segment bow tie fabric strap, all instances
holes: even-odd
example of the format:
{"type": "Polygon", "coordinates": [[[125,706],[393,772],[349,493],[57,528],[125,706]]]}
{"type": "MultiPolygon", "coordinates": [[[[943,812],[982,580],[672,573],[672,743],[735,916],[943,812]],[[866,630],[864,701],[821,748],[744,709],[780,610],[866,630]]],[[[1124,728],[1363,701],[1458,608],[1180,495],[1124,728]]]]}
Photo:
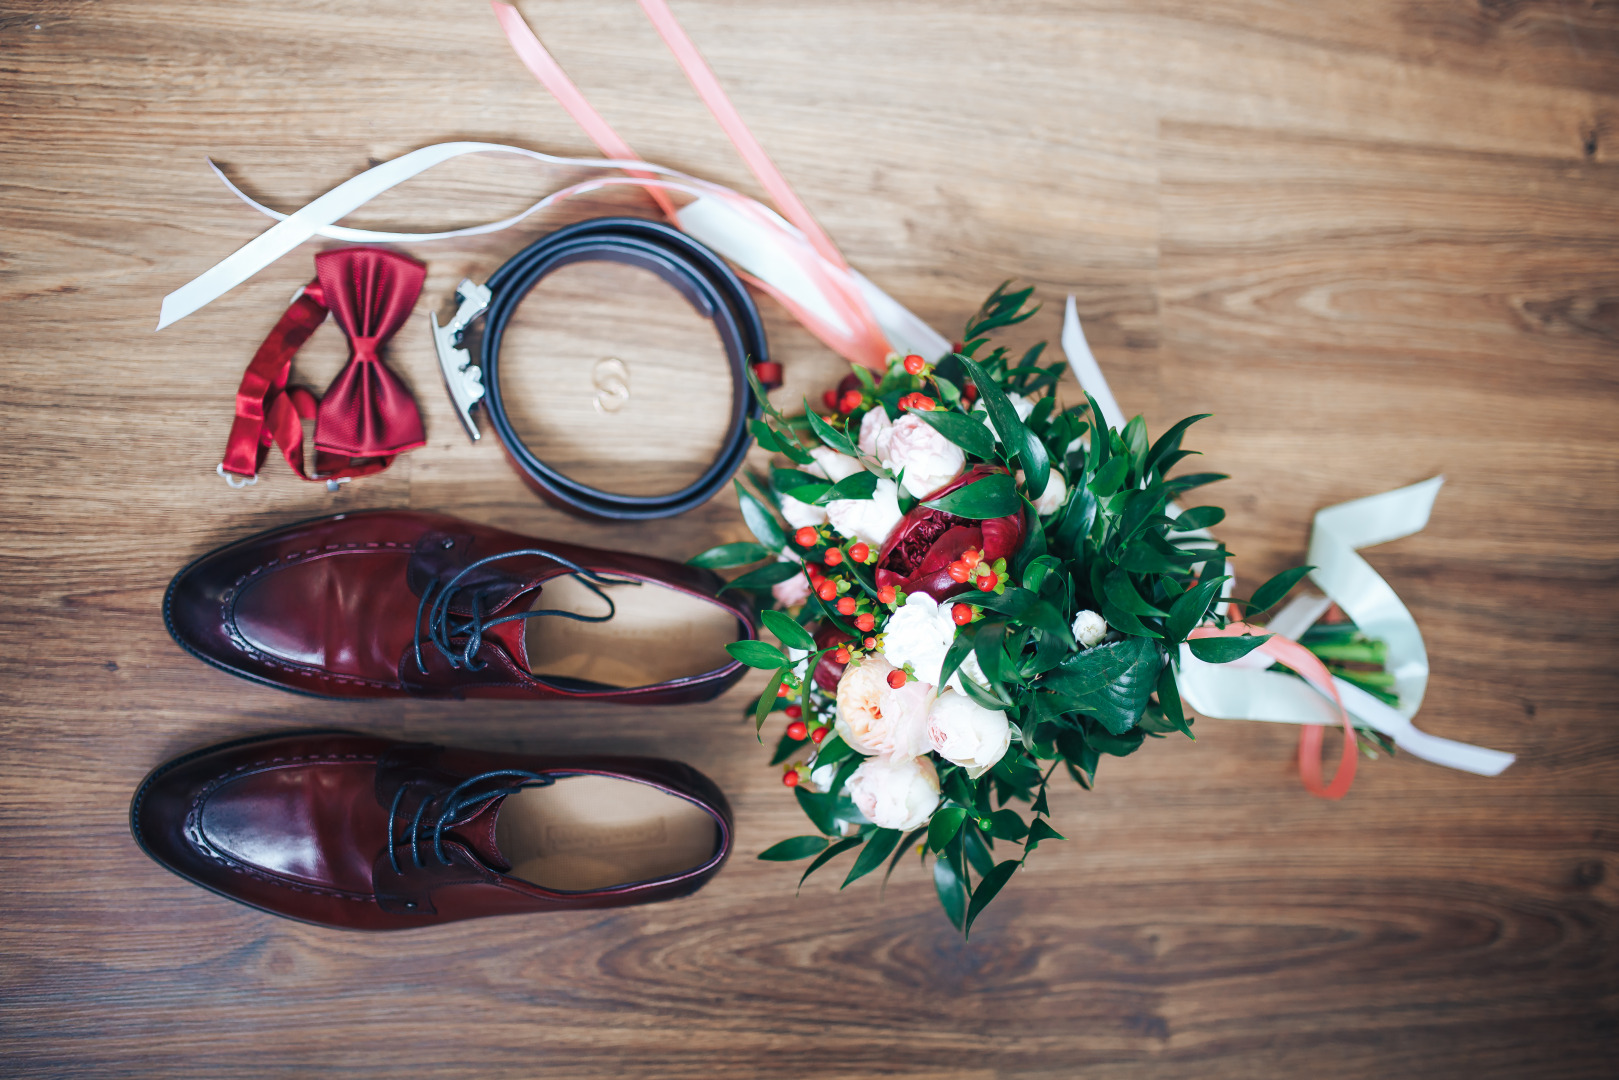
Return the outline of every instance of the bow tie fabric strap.
{"type": "Polygon", "coordinates": [[[425,277],[425,265],[383,248],[362,247],[324,251],[315,256],[318,279],[329,310],[350,340],[350,361],[330,386],[317,407],[315,441],[318,450],[353,457],[379,457],[396,455],[426,444],[423,426],[415,401],[403,382],[381,362],[377,349],[402,326],[416,305],[425,277]]]}
{"type": "Polygon", "coordinates": [[[260,346],[242,379],[236,398],[236,415],[219,472],[252,481],[272,445],[279,447],[290,468],[304,480],[325,481],[368,475],[385,469],[399,453],[421,446],[426,441],[415,400],[400,379],[380,362],[377,349],[400,328],[414,307],[426,272],[420,263],[382,248],[349,248],[317,254],[317,279],[305,287],[260,346]],[[330,312],[351,341],[350,360],[321,400],[304,387],[288,387],[293,357],[330,312]],[[303,420],[315,420],[316,467],[313,475],[304,469],[303,420]]]}

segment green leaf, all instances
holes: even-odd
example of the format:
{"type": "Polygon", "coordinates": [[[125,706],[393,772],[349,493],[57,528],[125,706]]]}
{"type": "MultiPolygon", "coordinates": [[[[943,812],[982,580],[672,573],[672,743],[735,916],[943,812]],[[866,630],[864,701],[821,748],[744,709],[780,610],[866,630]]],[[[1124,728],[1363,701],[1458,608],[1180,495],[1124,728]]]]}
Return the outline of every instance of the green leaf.
{"type": "Polygon", "coordinates": [[[1251,599],[1246,606],[1245,618],[1258,616],[1273,607],[1284,598],[1298,582],[1315,567],[1306,565],[1283,571],[1267,581],[1255,590],[1251,599]]]}
{"type": "Polygon", "coordinates": [[[813,501],[822,506],[835,500],[869,499],[874,493],[878,478],[870,472],[862,471],[851,474],[830,487],[813,501]]]}
{"type": "Polygon", "coordinates": [[[766,628],[786,646],[810,652],[815,651],[816,645],[812,635],[788,615],[776,610],[765,610],[761,615],[761,620],[766,628]]]}
{"type": "Polygon", "coordinates": [[[756,733],[762,729],[762,725],[766,718],[773,710],[779,688],[789,669],[785,667],[779,667],[773,674],[759,698],[755,706],[756,733]]]}
{"type": "Polygon", "coordinates": [[[1114,604],[1104,595],[1101,599],[1101,613],[1111,628],[1132,636],[1157,639],[1162,637],[1160,633],[1142,624],[1137,617],[1114,604]]]}
{"type": "MultiPolygon", "coordinates": [[[[975,823],[969,823],[962,831],[963,848],[970,863],[981,876],[991,871],[994,866],[993,857],[983,835],[975,823]]],[[[984,811],[987,813],[987,804],[984,811]]]]}
{"type": "Polygon", "coordinates": [[[1104,580],[1104,592],[1108,599],[1121,609],[1135,615],[1146,616],[1164,616],[1168,614],[1142,598],[1126,573],[1118,569],[1114,569],[1107,574],[1104,580]]]}
{"type": "Polygon", "coordinates": [[[990,816],[989,834],[997,839],[1012,841],[1019,841],[1028,833],[1028,829],[1017,812],[1009,808],[1003,808],[990,816]]]}
{"type": "Polygon", "coordinates": [[[808,877],[838,855],[861,844],[863,840],[863,836],[855,836],[843,839],[831,845],[814,860],[801,877],[799,884],[800,889],[808,877]]]}
{"type": "Polygon", "coordinates": [[[967,894],[965,882],[949,859],[942,854],[934,862],[933,875],[937,894],[947,917],[956,929],[962,929],[967,903],[967,894]]]}
{"type": "Polygon", "coordinates": [[[998,620],[987,620],[980,624],[974,636],[974,650],[985,677],[991,687],[1002,681],[1002,662],[1005,655],[1003,644],[1006,632],[1006,624],[998,620]]]}
{"type": "Polygon", "coordinates": [[[1052,703],[1063,712],[1081,712],[1093,716],[1109,732],[1120,735],[1135,725],[1145,710],[1157,679],[1160,662],[1158,646],[1142,638],[1128,638],[1099,645],[1074,655],[1043,677],[1036,688],[1054,693],[1052,703]]]}
{"type": "Polygon", "coordinates": [[[1212,506],[1199,506],[1185,510],[1175,519],[1175,523],[1171,531],[1178,532],[1186,532],[1210,527],[1224,520],[1225,512],[1223,508],[1212,506]]]}
{"type": "Polygon", "coordinates": [[[771,428],[762,420],[754,419],[749,421],[749,428],[761,448],[774,453],[782,453],[797,464],[811,464],[814,458],[792,438],[771,428]]]}
{"type": "Polygon", "coordinates": [[[1099,468],[1090,483],[1090,488],[1098,497],[1105,498],[1115,494],[1120,488],[1128,474],[1129,462],[1127,458],[1117,457],[1109,460],[1099,468]]]}
{"type": "Polygon", "coordinates": [[[1145,474],[1148,445],[1145,422],[1141,414],[1130,419],[1120,434],[1137,476],[1145,474]]]}
{"type": "Polygon", "coordinates": [[[777,843],[760,853],[756,858],[766,861],[795,861],[821,853],[827,848],[829,842],[825,837],[805,835],[787,839],[777,843]]]}
{"type": "Polygon", "coordinates": [[[973,649],[973,640],[971,635],[958,631],[947,651],[941,670],[938,686],[946,685],[973,649]]]}
{"type": "Polygon", "coordinates": [[[1184,419],[1175,424],[1156,440],[1148,452],[1146,460],[1148,470],[1159,463],[1165,456],[1179,449],[1181,439],[1186,431],[1191,425],[1209,417],[1213,414],[1199,414],[1184,419]]]}
{"type": "Polygon", "coordinates": [[[1250,635],[1232,636],[1212,636],[1193,639],[1188,642],[1193,655],[1207,663],[1217,664],[1230,662],[1248,654],[1273,635],[1266,634],[1259,636],[1250,635]]]}
{"type": "Polygon", "coordinates": [[[1175,728],[1191,738],[1195,739],[1184,711],[1175,676],[1173,664],[1166,663],[1160,673],[1157,688],[1160,706],[1165,716],[1175,728]]]}
{"type": "Polygon", "coordinates": [[[984,876],[972,894],[963,926],[964,935],[970,935],[971,928],[977,917],[997,894],[1021,864],[1018,860],[1006,860],[996,866],[984,876]]]}
{"type": "Polygon", "coordinates": [[[1062,840],[1067,839],[1049,825],[1045,818],[1037,817],[1031,824],[1028,837],[1025,843],[1025,858],[1035,850],[1041,842],[1048,840],[1062,840]]]}
{"type": "Polygon", "coordinates": [[[813,504],[831,485],[827,480],[801,471],[784,469],[773,469],[771,473],[771,482],[776,491],[794,498],[802,502],[813,504]]]}
{"type": "Polygon", "coordinates": [[[825,793],[811,793],[801,786],[793,788],[795,797],[803,811],[815,826],[828,836],[839,836],[840,830],[833,818],[831,800],[827,798],[825,793]]]}
{"type": "Polygon", "coordinates": [[[919,411],[914,413],[950,441],[968,453],[986,461],[993,461],[995,457],[993,436],[983,422],[977,419],[975,414],[963,414],[958,412],[937,410],[933,411],[919,411]]]}
{"type": "Polygon", "coordinates": [[[836,451],[855,458],[860,457],[860,452],[847,436],[833,427],[813,410],[806,398],[805,403],[805,415],[813,432],[826,445],[836,451]]]}
{"type": "Polygon", "coordinates": [[[855,752],[838,734],[833,734],[823,742],[816,752],[815,763],[817,767],[837,762],[855,752]]]}
{"type": "MultiPolygon", "coordinates": [[[[794,740],[784,733],[780,739],[769,763],[771,766],[782,764],[799,752],[805,745],[807,740],[794,740]]],[[[774,710],[767,707],[766,712],[767,718],[774,710]]],[[[769,702],[769,699],[761,695],[760,701],[769,702]]]]}
{"type": "Polygon", "coordinates": [[[688,565],[709,569],[724,568],[746,565],[759,561],[770,556],[772,552],[758,543],[742,541],[712,547],[687,560],[688,565]]]}
{"type": "Polygon", "coordinates": [[[744,488],[739,480],[734,480],[744,521],[762,545],[771,551],[778,552],[785,549],[787,541],[785,534],[775,518],[758,499],[744,488]]]}
{"type": "Polygon", "coordinates": [[[1229,478],[1228,474],[1212,473],[1187,474],[1166,480],[1165,484],[1166,488],[1172,495],[1179,494],[1192,489],[1229,478]]]}
{"type": "Polygon", "coordinates": [[[997,384],[982,367],[972,360],[964,357],[961,362],[977,384],[986,410],[1008,453],[1015,453],[1024,470],[1028,490],[1036,497],[1043,492],[1049,479],[1050,463],[1046,449],[1035,434],[1019,418],[1015,408],[997,384]]]}
{"type": "Polygon", "coordinates": [[[1010,516],[1023,506],[1013,477],[1005,473],[992,473],[970,484],[922,505],[968,519],[981,520],[1010,516]]]}
{"type": "Polygon", "coordinates": [[[804,571],[794,562],[776,561],[741,575],[722,586],[718,593],[733,589],[767,589],[804,571]]]}
{"type": "Polygon", "coordinates": [[[743,640],[729,643],[725,647],[727,652],[735,659],[751,667],[769,670],[790,667],[790,660],[775,646],[758,640],[743,640]]]}
{"type": "Polygon", "coordinates": [[[1180,643],[1202,621],[1226,577],[1222,575],[1208,579],[1179,596],[1171,607],[1166,627],[1166,641],[1171,644],[1180,643]]]}
{"type": "Polygon", "coordinates": [[[928,826],[927,846],[930,851],[939,852],[957,835],[968,811],[960,806],[950,806],[939,809],[935,812],[928,826]]]}
{"type": "Polygon", "coordinates": [[[1114,756],[1124,757],[1136,751],[1142,744],[1145,738],[1144,732],[1138,728],[1121,734],[1116,734],[1103,730],[1089,729],[1086,734],[1087,743],[1092,745],[1101,752],[1114,756]]]}
{"type": "Polygon", "coordinates": [[[928,827],[924,825],[906,835],[897,846],[885,872],[882,884],[883,888],[899,862],[907,852],[911,850],[916,841],[926,833],[928,827]]]}
{"type": "Polygon", "coordinates": [[[869,838],[849,874],[839,888],[845,888],[850,884],[880,867],[897,845],[902,835],[899,830],[879,828],[869,838]]]}

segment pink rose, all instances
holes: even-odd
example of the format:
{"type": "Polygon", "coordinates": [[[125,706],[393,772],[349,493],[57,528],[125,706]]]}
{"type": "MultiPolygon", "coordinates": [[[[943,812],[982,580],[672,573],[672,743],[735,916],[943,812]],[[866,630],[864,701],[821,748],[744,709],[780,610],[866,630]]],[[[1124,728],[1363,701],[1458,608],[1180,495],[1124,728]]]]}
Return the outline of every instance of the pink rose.
{"type": "Polygon", "coordinates": [[[940,784],[935,767],[927,757],[871,758],[856,769],[845,783],[852,802],[866,818],[881,828],[908,831],[919,827],[930,819],[940,800],[940,784]]]}
{"type": "Polygon", "coordinates": [[[890,437],[894,425],[883,406],[879,404],[870,410],[862,420],[858,438],[858,448],[866,455],[881,460],[888,456],[890,437]]]}
{"type": "Polygon", "coordinates": [[[845,668],[837,687],[836,730],[846,743],[862,754],[889,757],[913,757],[928,752],[927,717],[935,695],[931,684],[910,678],[898,689],[889,685],[888,676],[895,669],[883,657],[870,655],[845,668]]]}
{"type": "MultiPolygon", "coordinates": [[[[784,608],[794,607],[806,601],[809,595],[809,584],[806,574],[801,571],[793,576],[772,586],[772,597],[784,608]]],[[[779,562],[796,562],[800,560],[778,555],[779,562]]]]}
{"type": "Polygon", "coordinates": [[[882,458],[883,466],[896,474],[903,470],[902,485],[913,496],[920,499],[956,478],[965,468],[965,457],[962,449],[945,437],[913,412],[895,422],[887,433],[887,451],[882,458]]]}
{"type": "Polygon", "coordinates": [[[930,747],[942,757],[966,769],[970,779],[976,779],[1002,759],[1010,745],[1010,726],[1005,712],[984,708],[966,695],[948,691],[937,699],[930,712],[928,730],[930,747]]]}

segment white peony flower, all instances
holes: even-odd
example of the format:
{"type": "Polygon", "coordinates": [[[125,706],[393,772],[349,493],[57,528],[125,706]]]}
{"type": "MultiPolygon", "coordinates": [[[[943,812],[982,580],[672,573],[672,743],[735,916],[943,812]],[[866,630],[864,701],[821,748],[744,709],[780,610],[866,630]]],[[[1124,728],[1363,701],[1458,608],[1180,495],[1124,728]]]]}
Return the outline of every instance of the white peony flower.
{"type": "Polygon", "coordinates": [[[896,484],[891,480],[879,479],[872,497],[868,499],[840,499],[829,502],[826,507],[828,521],[832,527],[845,537],[863,541],[879,550],[903,518],[898,504],[896,484]]]}
{"type": "Polygon", "coordinates": [[[823,524],[827,521],[827,512],[825,507],[805,503],[787,494],[781,494],[780,499],[783,516],[794,529],[807,526],[813,527],[823,524]]]}
{"type": "MultiPolygon", "coordinates": [[[[1035,404],[1034,400],[1014,392],[1006,392],[1005,396],[1012,405],[1017,416],[1021,420],[1027,420],[1034,410],[1035,404]]],[[[981,397],[974,406],[972,411],[987,413],[987,407],[981,397]]],[[[1000,443],[1000,435],[992,420],[988,426],[995,442],[1000,443]]]]}
{"type": "Polygon", "coordinates": [[[863,453],[880,460],[888,456],[889,438],[894,424],[883,406],[879,405],[870,410],[863,418],[858,436],[858,447],[863,453]]]}
{"type": "Polygon", "coordinates": [[[809,473],[820,476],[834,483],[863,470],[863,466],[855,459],[823,446],[819,446],[809,451],[815,463],[806,467],[809,473]]]}
{"type": "MultiPolygon", "coordinates": [[[[1037,513],[1042,516],[1050,515],[1063,506],[1067,499],[1068,489],[1065,479],[1059,470],[1051,468],[1045,490],[1031,500],[1037,513]]],[[[1019,485],[1026,483],[1024,472],[1020,469],[1016,475],[1019,485]]]]}
{"type": "Polygon", "coordinates": [[[837,689],[836,729],[845,742],[863,754],[891,757],[913,757],[927,752],[927,715],[934,698],[933,685],[909,678],[903,687],[896,689],[889,685],[888,676],[895,669],[880,656],[868,656],[845,668],[837,689]]]}
{"type": "MultiPolygon", "coordinates": [[[[956,635],[957,627],[952,617],[953,603],[940,604],[923,592],[907,594],[906,603],[891,615],[883,631],[884,656],[893,667],[909,666],[919,679],[936,685],[947,653],[956,635]]],[[[976,681],[984,682],[984,675],[975,655],[969,652],[958,671],[952,675],[947,687],[961,691],[960,673],[964,672],[976,681]]]]}
{"type": "Polygon", "coordinates": [[[918,416],[909,413],[892,425],[887,432],[887,450],[881,459],[884,467],[897,474],[903,469],[903,483],[909,494],[922,499],[957,477],[965,467],[964,452],[918,416]]]}
{"type": "Polygon", "coordinates": [[[866,818],[881,828],[908,831],[919,827],[930,819],[940,800],[940,785],[936,769],[930,760],[924,757],[893,759],[873,758],[866,761],[853,772],[845,784],[854,804],[866,818]]]}
{"type": "Polygon", "coordinates": [[[947,691],[935,701],[929,715],[928,736],[930,747],[945,759],[965,768],[970,779],[976,779],[1000,760],[1010,746],[1011,728],[1004,711],[984,708],[963,694],[947,691]]]}
{"type": "Polygon", "coordinates": [[[1108,631],[1108,625],[1103,617],[1095,611],[1083,610],[1075,616],[1071,628],[1073,634],[1080,645],[1087,648],[1097,645],[1103,641],[1108,631]]]}

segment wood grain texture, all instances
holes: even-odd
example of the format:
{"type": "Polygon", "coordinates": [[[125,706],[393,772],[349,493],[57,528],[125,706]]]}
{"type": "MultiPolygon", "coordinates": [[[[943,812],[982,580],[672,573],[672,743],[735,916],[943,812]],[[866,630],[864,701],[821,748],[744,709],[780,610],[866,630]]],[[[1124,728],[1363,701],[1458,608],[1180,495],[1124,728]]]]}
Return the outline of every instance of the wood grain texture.
{"type": "MultiPolygon", "coordinates": [[[[258,198],[290,210],[372,163],[429,142],[476,137],[567,153],[590,147],[512,57],[480,2],[8,1],[0,4],[0,454],[6,525],[0,537],[0,1074],[11,1076],[856,1077],[1607,1077],[1619,1048],[1619,742],[1615,568],[1619,553],[1619,9],[1591,0],[675,1],[743,115],[854,264],[946,333],[1002,278],[1034,282],[1049,305],[1016,339],[1054,338],[1068,291],[1121,401],[1157,429],[1189,412],[1213,412],[1193,443],[1234,479],[1217,490],[1242,575],[1255,581],[1301,558],[1316,508],[1444,472],[1449,478],[1427,531],[1370,553],[1421,622],[1434,668],[1422,726],[1520,755],[1493,781],[1402,760],[1367,763],[1345,802],[1311,800],[1292,774],[1292,730],[1222,721],[1102,768],[1095,793],[1064,789],[1052,802],[1068,842],[1045,847],[962,944],[913,865],[840,894],[830,874],[793,898],[791,872],[752,857],[803,826],[739,715],[751,682],[716,704],[665,709],[310,701],[229,679],[182,655],[162,631],[158,601],[174,570],[217,543],[302,517],[365,506],[438,509],[554,537],[677,557],[745,535],[732,496],[646,528],[578,523],[533,499],[490,441],[468,445],[442,392],[426,332],[407,328],[390,354],[423,403],[430,445],[333,496],[272,464],[259,486],[231,492],[214,476],[242,366],[311,265],[304,249],[162,334],[153,334],[159,299],[264,228],[202,165],[212,155],[258,198]],[[402,936],[362,937],[288,924],[209,896],[152,865],[127,836],[126,801],[144,772],[177,752],[222,738],[313,723],[501,749],[646,752],[690,760],[728,791],[738,814],[738,857],[703,893],[663,907],[462,924],[402,936]]],[[[599,109],[648,158],[757,191],[632,3],[526,0],[521,8],[599,109]]],[[[380,200],[356,222],[437,229],[513,212],[566,174],[496,160],[455,162],[380,200]]],[[[620,194],[548,214],[504,235],[414,249],[431,267],[420,310],[448,311],[455,281],[487,274],[529,239],[584,214],[648,209],[620,194]]],[[[667,356],[692,358],[689,386],[649,369],[642,399],[684,419],[729,391],[703,371],[703,338],[674,312],[667,356]]],[[[831,384],[839,363],[768,300],[760,301],[791,403],[831,384]]],[[[606,442],[579,385],[557,445],[585,461],[606,442]]],[[[321,333],[297,361],[305,380],[323,386],[343,357],[336,334],[321,333]]],[[[559,313],[536,329],[591,358],[610,338],[559,313]]],[[[619,309],[634,347],[656,349],[657,323],[633,296],[619,309]]],[[[700,457],[701,424],[680,450],[700,457]]]]}

